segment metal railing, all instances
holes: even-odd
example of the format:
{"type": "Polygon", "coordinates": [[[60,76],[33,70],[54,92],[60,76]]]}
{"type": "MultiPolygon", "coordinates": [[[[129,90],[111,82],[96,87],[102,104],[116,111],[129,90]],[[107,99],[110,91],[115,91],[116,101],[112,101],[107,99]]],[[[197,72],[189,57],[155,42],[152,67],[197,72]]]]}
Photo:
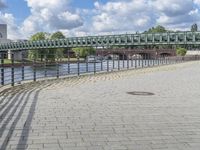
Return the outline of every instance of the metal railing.
{"type": "Polygon", "coordinates": [[[0,85],[2,86],[10,84],[13,86],[22,82],[28,80],[36,81],[40,79],[44,79],[52,77],[53,78],[59,78],[63,76],[79,76],[84,74],[91,73],[95,74],[99,72],[108,72],[129,69],[136,69],[140,68],[158,66],[185,62],[186,61],[191,61],[200,60],[200,55],[191,56],[187,56],[181,57],[182,56],[172,57],[157,57],[153,59],[148,55],[144,55],[143,57],[129,57],[125,58],[125,56],[112,58],[107,58],[95,55],[91,56],[86,59],[80,58],[78,54],[74,59],[69,56],[65,58],[59,59],[52,59],[53,55],[44,56],[33,59],[29,59],[26,54],[22,53],[17,59],[14,53],[10,54],[1,52],[0,56],[0,61],[1,81],[0,85]],[[10,59],[6,58],[10,57],[10,59]]]}
{"type": "Polygon", "coordinates": [[[16,51],[29,49],[30,50],[35,50],[43,48],[43,49],[60,48],[86,47],[102,47],[106,45],[107,46],[124,46],[128,45],[133,46],[156,45],[176,45],[189,46],[193,45],[194,48],[198,45],[200,44],[200,32],[198,31],[194,32],[188,31],[183,31],[182,32],[178,32],[156,33],[152,33],[130,34],[108,35],[92,36],[78,37],[71,37],[63,39],[48,40],[30,41],[24,41],[1,44],[0,45],[0,50],[5,50],[3,51],[9,50],[16,51]]]}

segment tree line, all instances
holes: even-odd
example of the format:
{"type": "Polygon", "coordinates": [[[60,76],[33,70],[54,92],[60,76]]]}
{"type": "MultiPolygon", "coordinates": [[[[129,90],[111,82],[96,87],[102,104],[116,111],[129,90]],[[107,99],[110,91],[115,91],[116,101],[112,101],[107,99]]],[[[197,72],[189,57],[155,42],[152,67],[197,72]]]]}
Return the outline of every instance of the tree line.
{"type": "MultiPolygon", "coordinates": [[[[46,61],[53,62],[56,60],[61,60],[65,57],[66,57],[65,55],[69,49],[63,48],[50,48],[46,49],[30,50],[29,50],[28,54],[28,58],[30,59],[34,59],[38,61],[46,61]]],[[[61,32],[59,31],[52,34],[51,34],[44,32],[39,32],[31,36],[30,41],[48,40],[51,40],[62,39],[66,38],[64,34],[61,32]]],[[[79,47],[75,48],[70,49],[74,52],[75,56],[78,56],[82,58],[86,58],[89,55],[95,54],[96,49],[92,47],[79,47]]]]}
{"type": "MultiPolygon", "coordinates": [[[[170,30],[168,30],[164,27],[160,25],[159,25],[155,27],[153,27],[151,28],[146,31],[143,32],[145,33],[162,33],[173,32],[170,30]]],[[[183,47],[181,47],[180,45],[176,47],[176,54],[180,56],[182,56],[186,55],[187,51],[187,49],[183,47]]],[[[195,22],[191,27],[190,30],[191,32],[195,32],[198,31],[198,26],[195,22]]],[[[165,45],[160,47],[164,48],[166,48],[169,46],[165,45]]],[[[180,31],[175,31],[178,32],[180,31]]]]}

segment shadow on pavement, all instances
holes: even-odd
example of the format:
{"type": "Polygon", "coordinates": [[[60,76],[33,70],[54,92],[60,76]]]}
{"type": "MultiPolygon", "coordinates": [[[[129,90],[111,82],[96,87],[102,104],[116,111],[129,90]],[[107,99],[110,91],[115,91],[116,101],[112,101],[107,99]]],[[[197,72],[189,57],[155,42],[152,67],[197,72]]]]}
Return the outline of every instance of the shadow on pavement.
{"type": "Polygon", "coordinates": [[[46,84],[42,85],[37,85],[33,86],[20,86],[15,88],[11,88],[3,91],[0,94],[1,98],[0,103],[0,140],[1,138],[0,145],[0,150],[4,150],[11,147],[9,147],[9,142],[14,135],[15,134],[13,134],[16,129],[16,127],[19,122],[22,115],[27,116],[24,123],[21,123],[20,129],[21,131],[21,135],[19,139],[18,143],[15,148],[18,149],[26,149],[27,147],[27,142],[29,134],[31,123],[34,115],[35,109],[40,91],[44,88],[48,87],[50,85],[46,84]],[[30,107],[28,113],[29,114],[23,114],[26,112],[25,109],[26,107],[30,107]],[[28,103],[30,103],[30,106],[27,106],[28,103]]]}

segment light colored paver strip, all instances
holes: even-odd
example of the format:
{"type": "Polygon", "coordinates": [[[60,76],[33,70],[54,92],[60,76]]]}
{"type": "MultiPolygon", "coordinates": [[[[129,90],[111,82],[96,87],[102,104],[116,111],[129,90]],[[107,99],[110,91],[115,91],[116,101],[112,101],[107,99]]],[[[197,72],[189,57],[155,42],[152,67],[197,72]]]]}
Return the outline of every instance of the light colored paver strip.
{"type": "Polygon", "coordinates": [[[188,63],[149,69],[115,72],[108,74],[100,74],[93,76],[86,76],[78,78],[64,79],[25,84],[6,91],[1,93],[0,98],[0,149],[23,149],[38,150],[42,149],[51,150],[49,149],[74,150],[159,150],[192,150],[199,149],[200,144],[200,62],[190,62],[188,63]],[[154,93],[155,95],[140,96],[127,94],[127,92],[133,92],[133,91],[154,93]]]}

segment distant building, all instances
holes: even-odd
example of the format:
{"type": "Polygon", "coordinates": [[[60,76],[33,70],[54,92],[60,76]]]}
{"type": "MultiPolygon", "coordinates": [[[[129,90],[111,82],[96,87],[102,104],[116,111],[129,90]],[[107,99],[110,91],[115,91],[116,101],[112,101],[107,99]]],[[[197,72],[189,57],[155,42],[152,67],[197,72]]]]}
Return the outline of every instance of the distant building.
{"type": "MultiPolygon", "coordinates": [[[[0,24],[0,44],[8,43],[12,42],[11,41],[7,39],[7,25],[5,24],[0,24]]],[[[3,52],[4,54],[4,58],[7,58],[8,57],[5,53],[6,52],[3,52]]]]}
{"type": "MultiPolygon", "coordinates": [[[[8,39],[7,36],[7,24],[0,24],[0,44],[3,44],[13,42],[13,41],[8,39]]],[[[14,59],[17,60],[21,60],[22,56],[21,57],[21,52],[14,52],[14,59]]],[[[7,51],[5,55],[4,53],[4,58],[12,59],[11,58],[11,51],[8,51],[8,53],[7,51]]]]}
{"type": "Polygon", "coordinates": [[[3,39],[7,39],[7,25],[5,24],[0,24],[0,38],[3,39]]]}
{"type": "Polygon", "coordinates": [[[12,41],[8,39],[7,38],[7,25],[5,24],[0,24],[0,44],[3,43],[9,43],[12,41]]]}

